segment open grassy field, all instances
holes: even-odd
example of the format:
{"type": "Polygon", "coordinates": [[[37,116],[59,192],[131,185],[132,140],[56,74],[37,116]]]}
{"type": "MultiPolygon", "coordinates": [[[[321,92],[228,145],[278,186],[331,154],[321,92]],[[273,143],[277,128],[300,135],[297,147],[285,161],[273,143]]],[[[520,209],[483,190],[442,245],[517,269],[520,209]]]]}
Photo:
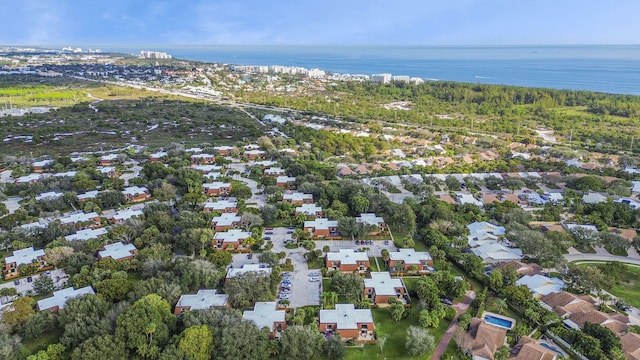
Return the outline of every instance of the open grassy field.
{"type": "MultiPolygon", "coordinates": [[[[391,317],[389,308],[377,308],[372,310],[374,319],[376,326],[376,332],[378,337],[385,336],[389,336],[383,349],[385,353],[381,353],[379,348],[376,344],[359,347],[348,348],[344,359],[351,360],[392,359],[406,360],[413,359],[429,359],[431,354],[415,357],[407,355],[405,346],[406,338],[406,332],[409,326],[418,324],[418,310],[410,308],[406,310],[409,312],[407,317],[396,323],[391,317]]],[[[449,325],[449,321],[443,320],[438,328],[430,329],[429,332],[434,337],[436,346],[441,339],[449,325]]]]}
{"type": "MultiPolygon", "coordinates": [[[[624,268],[626,270],[620,273],[620,282],[608,288],[604,289],[631,305],[635,307],[640,307],[640,267],[631,266],[625,265],[624,268]]],[[[583,266],[595,266],[599,267],[603,264],[596,264],[586,265],[583,266]]]]}

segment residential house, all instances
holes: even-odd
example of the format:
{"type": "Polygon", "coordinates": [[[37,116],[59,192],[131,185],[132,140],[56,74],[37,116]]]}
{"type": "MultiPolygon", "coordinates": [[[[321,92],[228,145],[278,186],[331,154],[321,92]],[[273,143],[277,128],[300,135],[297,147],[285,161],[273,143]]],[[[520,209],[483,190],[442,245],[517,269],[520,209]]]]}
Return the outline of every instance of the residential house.
{"type": "Polygon", "coordinates": [[[204,174],[203,178],[204,176],[205,181],[214,181],[219,179],[222,177],[222,173],[218,172],[209,172],[211,173],[204,174]]]}
{"type": "Polygon", "coordinates": [[[132,186],[124,188],[122,192],[126,199],[128,204],[129,203],[144,201],[151,198],[149,190],[146,187],[132,186]]]}
{"type": "Polygon", "coordinates": [[[187,153],[200,153],[204,150],[203,149],[198,147],[194,147],[192,148],[188,148],[184,150],[187,153]]]}
{"type": "Polygon", "coordinates": [[[221,215],[217,216],[212,219],[212,225],[215,231],[218,232],[225,231],[229,229],[238,227],[242,218],[234,213],[222,213],[221,215]]]}
{"type": "Polygon", "coordinates": [[[91,286],[87,286],[82,288],[76,289],[72,287],[67,288],[53,292],[53,296],[39,300],[37,304],[39,310],[42,311],[48,310],[58,314],[59,309],[64,309],[68,300],[74,299],[89,294],[96,294],[91,286]]]}
{"type": "Polygon", "coordinates": [[[563,323],[567,326],[575,329],[583,327],[586,322],[589,322],[594,324],[598,324],[610,330],[618,335],[625,333],[629,328],[629,319],[625,315],[618,313],[606,313],[596,310],[589,311],[580,311],[571,314],[568,319],[564,320],[563,323]]]}
{"type": "Polygon", "coordinates": [[[417,252],[412,248],[401,248],[396,252],[389,252],[389,268],[397,271],[396,267],[399,266],[403,269],[403,272],[411,272],[413,268],[417,268],[417,272],[424,274],[433,271],[433,260],[431,256],[428,252],[417,252]]]}
{"type": "Polygon", "coordinates": [[[230,183],[220,182],[213,182],[211,183],[206,183],[202,185],[205,195],[210,196],[221,196],[228,195],[232,189],[232,185],[230,183]]]}
{"type": "Polygon", "coordinates": [[[607,197],[599,193],[595,192],[591,192],[583,195],[582,199],[585,204],[594,204],[603,203],[607,201],[607,197]]]}
{"type": "Polygon", "coordinates": [[[625,204],[632,208],[632,209],[636,210],[640,209],[640,201],[635,200],[630,198],[622,198],[614,200],[615,203],[620,203],[625,204]]]}
{"type": "Polygon", "coordinates": [[[322,217],[323,215],[323,208],[314,204],[302,204],[301,206],[297,207],[296,206],[295,213],[296,215],[301,214],[303,214],[309,217],[322,217]]]}
{"type": "Polygon", "coordinates": [[[550,293],[547,295],[541,297],[540,300],[544,307],[557,313],[561,317],[567,317],[572,314],[578,312],[589,311],[596,310],[596,303],[594,299],[587,295],[577,295],[563,291],[559,293],[550,293]]]}
{"type": "Polygon", "coordinates": [[[41,160],[43,161],[38,161],[31,164],[34,173],[42,173],[47,168],[54,164],[56,162],[53,160],[41,160]]]}
{"type": "Polygon", "coordinates": [[[127,209],[128,210],[119,211],[114,214],[110,219],[111,222],[117,225],[120,225],[125,223],[128,219],[136,217],[143,217],[144,215],[143,211],[139,210],[127,209]]]}
{"type": "Polygon", "coordinates": [[[89,191],[83,194],[81,194],[77,195],[78,201],[81,202],[90,201],[88,200],[96,199],[99,193],[99,191],[95,190],[91,191],[89,191]]]}
{"type": "Polygon", "coordinates": [[[319,331],[328,335],[338,335],[343,339],[353,339],[357,343],[370,342],[375,341],[374,330],[375,332],[375,325],[371,309],[356,309],[354,304],[336,304],[334,309],[324,309],[320,310],[319,321],[319,331]]]}
{"type": "Polygon", "coordinates": [[[89,213],[81,213],[71,214],[65,217],[59,219],[62,225],[66,225],[71,224],[82,229],[87,228],[95,228],[101,226],[101,218],[99,214],[95,212],[91,212],[89,213]]]}
{"type": "Polygon", "coordinates": [[[63,193],[55,192],[56,191],[52,191],[48,192],[42,193],[35,196],[35,200],[38,201],[43,201],[54,200],[63,197],[63,193]]]}
{"type": "Polygon", "coordinates": [[[213,148],[218,154],[224,156],[228,155],[232,153],[236,150],[236,148],[231,146],[217,146],[213,148]]]}
{"type": "MultiPolygon", "coordinates": [[[[338,167],[337,175],[341,177],[350,176],[354,174],[354,172],[348,167],[343,165],[338,167]]],[[[640,186],[639,184],[639,189],[640,189],[640,186]]]]}
{"type": "Polygon", "coordinates": [[[19,177],[15,180],[15,184],[22,185],[31,185],[39,180],[44,178],[43,174],[35,173],[19,177]]]}
{"type": "Polygon", "coordinates": [[[295,185],[296,178],[295,177],[283,176],[277,176],[276,181],[276,186],[281,187],[286,189],[290,189],[294,187],[295,185]]]}
{"type": "Polygon", "coordinates": [[[267,277],[272,273],[272,267],[265,267],[259,264],[245,264],[238,268],[230,268],[227,272],[225,282],[228,283],[232,279],[246,273],[255,273],[267,277]]]}
{"type": "Polygon", "coordinates": [[[96,167],[96,171],[97,171],[106,176],[113,178],[117,178],[119,175],[117,171],[116,167],[112,166],[98,166],[100,167],[96,167]]]}
{"type": "Polygon", "coordinates": [[[255,160],[260,158],[264,156],[265,152],[261,150],[247,150],[249,151],[244,151],[244,157],[248,159],[249,160],[255,160]]]}
{"type": "Polygon", "coordinates": [[[47,262],[45,253],[43,249],[36,250],[32,247],[13,251],[13,255],[4,258],[3,273],[5,279],[11,279],[20,276],[19,267],[22,265],[26,265],[34,263],[38,265],[38,272],[53,268],[47,262]]]}
{"type": "Polygon", "coordinates": [[[150,162],[162,162],[168,155],[168,153],[166,152],[161,151],[159,152],[158,152],[150,154],[149,159],[150,162]]]}
{"type": "Polygon", "coordinates": [[[191,164],[194,165],[214,165],[216,160],[214,155],[210,154],[193,154],[195,155],[191,155],[191,164]]]}
{"type": "Polygon", "coordinates": [[[295,192],[291,193],[283,194],[283,202],[287,202],[293,205],[299,205],[313,203],[313,195],[311,194],[302,193],[298,192],[295,192]]]}
{"type": "Polygon", "coordinates": [[[202,164],[200,165],[192,165],[192,169],[196,170],[203,174],[207,174],[213,172],[220,172],[223,168],[222,166],[210,164],[202,164]]]}
{"type": "Polygon", "coordinates": [[[448,194],[437,194],[436,197],[438,200],[451,204],[457,204],[456,200],[455,200],[448,194]]]}
{"type": "Polygon", "coordinates": [[[276,177],[284,175],[286,175],[286,170],[282,168],[278,167],[271,167],[264,170],[264,175],[267,176],[271,176],[276,177]]]}
{"type": "Polygon", "coordinates": [[[105,228],[98,228],[96,229],[86,229],[78,231],[76,233],[65,236],[66,241],[86,241],[90,239],[98,239],[107,234],[108,230],[105,228]]]}
{"type": "Polygon", "coordinates": [[[247,232],[237,229],[233,229],[223,232],[216,232],[213,238],[212,245],[213,247],[224,250],[237,250],[241,248],[248,248],[243,245],[244,240],[252,236],[251,232],[247,232]]]}
{"type": "Polygon", "coordinates": [[[216,289],[201,289],[195,294],[189,294],[181,295],[174,309],[174,314],[179,315],[183,314],[187,311],[194,310],[207,310],[216,307],[225,307],[229,306],[228,298],[228,294],[219,294],[216,289]]]}
{"type": "Polygon", "coordinates": [[[125,244],[121,242],[115,242],[104,246],[103,250],[98,252],[98,259],[111,258],[116,261],[127,260],[133,259],[138,253],[137,248],[132,244],[125,244]]]}
{"type": "Polygon", "coordinates": [[[305,221],[304,224],[303,230],[312,234],[314,238],[329,237],[334,237],[339,236],[338,227],[338,221],[334,220],[330,220],[325,218],[316,218],[315,220],[305,221]]]}
{"type": "Polygon", "coordinates": [[[506,344],[506,337],[507,329],[493,325],[482,319],[477,318],[473,318],[466,336],[461,347],[464,352],[471,355],[474,360],[486,359],[490,360],[494,360],[494,355],[498,350],[500,348],[506,344]]]}
{"type": "Polygon", "coordinates": [[[374,229],[368,234],[373,235],[378,234],[384,231],[386,226],[383,218],[375,215],[374,213],[362,213],[360,216],[355,218],[355,222],[361,223],[374,229]]]}
{"type": "Polygon", "coordinates": [[[375,304],[388,304],[391,297],[404,302],[406,301],[405,296],[405,288],[401,278],[391,278],[389,272],[370,272],[370,278],[364,279],[364,297],[368,299],[375,304]]]}
{"type": "Polygon", "coordinates": [[[112,165],[118,160],[119,154],[107,154],[109,155],[104,155],[100,157],[99,161],[99,165],[102,166],[110,166],[112,165]]]}
{"type": "Polygon", "coordinates": [[[507,247],[499,243],[487,243],[489,244],[484,244],[471,249],[471,251],[482,259],[484,263],[493,264],[505,261],[518,260],[522,260],[522,252],[520,249],[507,247]]]}
{"type": "Polygon", "coordinates": [[[475,198],[473,195],[469,194],[461,193],[457,193],[456,196],[457,202],[461,205],[469,204],[474,205],[481,208],[483,207],[483,203],[475,198]]]}
{"type": "Polygon", "coordinates": [[[516,281],[516,285],[520,286],[524,285],[530,289],[534,297],[535,298],[539,298],[545,295],[552,293],[558,293],[563,291],[565,284],[561,279],[554,277],[551,278],[543,275],[535,274],[537,275],[525,275],[516,281]]]}
{"type": "Polygon", "coordinates": [[[325,264],[327,269],[332,270],[337,270],[341,272],[365,272],[370,266],[369,258],[365,252],[356,252],[352,249],[339,249],[339,252],[330,252],[326,254],[326,259],[325,264]]]}
{"type": "Polygon", "coordinates": [[[640,360],[640,335],[632,332],[628,332],[620,337],[622,349],[627,360],[640,360]]]}
{"type": "Polygon", "coordinates": [[[218,211],[224,213],[238,213],[237,202],[234,198],[234,200],[229,199],[227,200],[219,200],[215,202],[208,202],[204,204],[204,211],[211,212],[216,212],[218,211]]]}
{"type": "Polygon", "coordinates": [[[541,345],[533,339],[527,336],[522,336],[518,342],[513,348],[508,359],[513,360],[556,360],[559,354],[547,347],[541,345]]]}
{"type": "Polygon", "coordinates": [[[544,274],[543,268],[539,265],[534,263],[525,263],[518,261],[512,260],[514,261],[502,262],[497,264],[496,268],[503,270],[508,267],[513,267],[517,274],[521,276],[526,275],[532,276],[533,275],[540,275],[544,274]]]}
{"type": "Polygon", "coordinates": [[[286,328],[286,310],[278,310],[277,303],[275,302],[255,302],[253,310],[245,310],[241,319],[253,322],[259,329],[265,328],[269,329],[269,337],[279,339],[281,334],[286,328]]]}
{"type": "Polygon", "coordinates": [[[78,172],[76,171],[66,171],[68,172],[57,173],[53,174],[53,177],[60,178],[72,178],[76,176],[78,172]]]}

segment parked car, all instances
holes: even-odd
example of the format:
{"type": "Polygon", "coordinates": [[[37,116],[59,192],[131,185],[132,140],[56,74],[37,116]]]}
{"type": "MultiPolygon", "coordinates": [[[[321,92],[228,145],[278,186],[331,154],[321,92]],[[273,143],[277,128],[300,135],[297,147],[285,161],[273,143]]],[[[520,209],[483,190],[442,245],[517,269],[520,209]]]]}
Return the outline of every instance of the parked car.
{"type": "Polygon", "coordinates": [[[271,227],[269,227],[264,230],[273,230],[273,228],[271,227]]]}
{"type": "Polygon", "coordinates": [[[292,230],[287,230],[287,234],[293,234],[294,231],[292,230]]]}
{"type": "Polygon", "coordinates": [[[290,294],[286,294],[282,293],[279,295],[279,299],[290,299],[290,294]]]}
{"type": "Polygon", "coordinates": [[[319,274],[321,273],[317,272],[313,271],[315,272],[311,272],[307,275],[313,277],[317,277],[321,275],[319,274]]]}
{"type": "Polygon", "coordinates": [[[267,235],[273,235],[274,234],[273,231],[265,231],[264,234],[267,235]]]}
{"type": "Polygon", "coordinates": [[[320,278],[318,277],[311,277],[310,279],[309,277],[309,282],[319,282],[320,280],[320,278]]]}
{"type": "Polygon", "coordinates": [[[441,301],[443,304],[449,305],[453,305],[453,301],[447,298],[442,298],[441,301]]]}
{"type": "Polygon", "coordinates": [[[384,240],[384,244],[387,245],[389,244],[389,240],[384,240]]]}
{"type": "Polygon", "coordinates": [[[247,254],[247,258],[250,259],[252,259],[253,255],[254,254],[249,253],[251,254],[247,254]]]}
{"type": "Polygon", "coordinates": [[[266,236],[265,238],[264,236],[264,240],[269,241],[273,240],[272,239],[270,236],[266,236]]]}
{"type": "Polygon", "coordinates": [[[291,272],[282,272],[281,275],[284,276],[291,276],[294,274],[291,272]]]}

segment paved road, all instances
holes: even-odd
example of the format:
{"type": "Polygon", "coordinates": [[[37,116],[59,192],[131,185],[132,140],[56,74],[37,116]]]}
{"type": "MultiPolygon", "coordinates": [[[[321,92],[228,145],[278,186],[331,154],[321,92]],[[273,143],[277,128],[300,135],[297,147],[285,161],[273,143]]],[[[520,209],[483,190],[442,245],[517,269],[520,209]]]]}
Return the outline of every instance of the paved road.
{"type": "Polygon", "coordinates": [[[3,201],[3,202],[7,208],[10,214],[14,213],[16,210],[20,208],[20,204],[18,203],[23,199],[19,197],[10,197],[5,201],[3,201]]]}
{"type": "Polygon", "coordinates": [[[613,261],[640,266],[640,259],[636,258],[626,257],[607,254],[567,254],[563,257],[569,262],[580,261],[602,261],[604,262],[613,261]]]}
{"type": "Polygon", "coordinates": [[[433,355],[432,354],[431,360],[440,360],[446,350],[446,349],[454,334],[458,327],[458,319],[459,315],[467,311],[468,307],[475,297],[475,292],[469,290],[465,295],[465,299],[463,303],[455,303],[453,306],[456,311],[456,316],[455,316],[440,342],[438,344],[433,355]]]}

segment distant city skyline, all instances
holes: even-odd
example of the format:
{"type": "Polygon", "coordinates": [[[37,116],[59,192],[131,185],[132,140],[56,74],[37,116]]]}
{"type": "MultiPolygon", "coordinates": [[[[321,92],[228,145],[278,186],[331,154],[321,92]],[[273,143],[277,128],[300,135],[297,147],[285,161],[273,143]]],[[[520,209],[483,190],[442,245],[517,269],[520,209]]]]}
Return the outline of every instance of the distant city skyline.
{"type": "Polygon", "coordinates": [[[640,23],[636,18],[640,11],[640,0],[611,0],[606,2],[591,0],[547,0],[529,1],[491,0],[459,0],[437,1],[411,0],[384,1],[378,0],[285,0],[269,2],[263,0],[157,1],[131,0],[88,1],[84,0],[23,0],[19,1],[5,1],[2,5],[4,15],[0,27],[0,45],[89,45],[130,44],[201,45],[270,45],[346,45],[350,44],[383,45],[406,44],[440,45],[581,44],[640,44],[640,23]]]}

